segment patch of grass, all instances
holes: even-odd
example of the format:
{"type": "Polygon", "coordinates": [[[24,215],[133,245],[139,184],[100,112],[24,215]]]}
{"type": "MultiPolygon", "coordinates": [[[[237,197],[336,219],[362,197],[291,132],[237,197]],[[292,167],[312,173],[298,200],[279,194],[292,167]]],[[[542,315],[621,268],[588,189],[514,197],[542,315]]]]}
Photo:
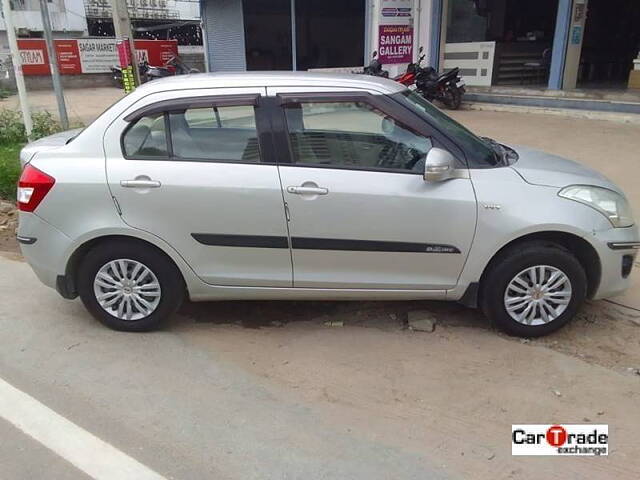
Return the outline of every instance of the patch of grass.
{"type": "Polygon", "coordinates": [[[21,143],[13,143],[15,144],[4,145],[0,145],[0,198],[15,200],[16,186],[20,174],[19,153],[24,144],[21,143]]]}

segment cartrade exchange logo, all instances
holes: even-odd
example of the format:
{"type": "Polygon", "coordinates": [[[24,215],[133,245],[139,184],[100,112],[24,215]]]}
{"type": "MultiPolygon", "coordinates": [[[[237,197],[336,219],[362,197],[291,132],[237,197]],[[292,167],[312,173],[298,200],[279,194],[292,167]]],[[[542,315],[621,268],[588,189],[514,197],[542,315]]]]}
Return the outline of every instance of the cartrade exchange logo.
{"type": "Polygon", "coordinates": [[[604,456],[608,455],[608,425],[601,425],[586,424],[582,425],[512,425],[512,455],[569,455],[604,456]]]}

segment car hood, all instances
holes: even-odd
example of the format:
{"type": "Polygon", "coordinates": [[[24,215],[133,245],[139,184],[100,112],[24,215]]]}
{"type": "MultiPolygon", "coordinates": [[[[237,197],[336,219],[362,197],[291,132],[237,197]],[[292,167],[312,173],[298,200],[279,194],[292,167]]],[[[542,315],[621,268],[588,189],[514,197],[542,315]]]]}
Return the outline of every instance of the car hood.
{"type": "Polygon", "coordinates": [[[82,131],[82,128],[78,128],[57,133],[37,140],[29,143],[21,150],[20,159],[21,167],[23,167],[32,160],[35,154],[42,151],[49,150],[65,145],[82,131]]]}
{"type": "Polygon", "coordinates": [[[519,159],[510,166],[528,183],[538,185],[562,188],[566,186],[576,184],[600,186],[622,193],[620,189],[602,174],[577,162],[558,156],[521,146],[511,147],[519,154],[519,159]]]}

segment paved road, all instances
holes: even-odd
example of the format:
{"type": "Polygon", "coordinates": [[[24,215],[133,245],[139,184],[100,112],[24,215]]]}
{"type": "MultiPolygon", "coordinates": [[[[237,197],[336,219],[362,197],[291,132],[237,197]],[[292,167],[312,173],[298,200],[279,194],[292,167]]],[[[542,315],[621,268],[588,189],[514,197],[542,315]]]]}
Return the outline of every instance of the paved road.
{"type": "MultiPolygon", "coordinates": [[[[167,478],[194,479],[334,479],[447,478],[426,457],[388,446],[383,438],[374,438],[327,423],[317,416],[313,408],[276,389],[260,378],[227,362],[214,351],[195,347],[179,329],[142,335],[112,332],[102,327],[90,318],[79,302],[63,302],[55,292],[40,285],[25,263],[0,258],[0,377],[80,427],[167,478]]],[[[0,477],[4,479],[61,478],[86,478],[80,471],[5,421],[0,420],[0,477]]]]}

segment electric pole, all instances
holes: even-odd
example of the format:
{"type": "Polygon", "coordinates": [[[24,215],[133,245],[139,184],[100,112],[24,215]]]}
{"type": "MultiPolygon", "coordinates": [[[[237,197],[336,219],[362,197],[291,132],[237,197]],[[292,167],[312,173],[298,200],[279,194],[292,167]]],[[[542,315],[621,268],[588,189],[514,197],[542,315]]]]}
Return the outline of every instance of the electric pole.
{"type": "Polygon", "coordinates": [[[135,48],[132,28],[126,0],[111,0],[112,12],[112,16],[116,38],[124,39],[125,38],[129,39],[131,53],[133,66],[133,72],[136,86],[141,84],[140,80],[138,64],[135,48]]]}
{"type": "Polygon", "coordinates": [[[27,93],[22,70],[22,64],[14,28],[11,9],[9,0],[2,0],[2,7],[12,61],[19,98],[26,134],[29,140],[32,130],[32,121],[27,97],[27,93]]]}
{"type": "Polygon", "coordinates": [[[69,123],[61,81],[57,61],[57,57],[53,40],[47,0],[40,0],[41,13],[43,26],[44,36],[46,41],[49,59],[50,68],[54,90],[55,91],[59,114],[61,124],[64,130],[69,129],[69,123]]]}

